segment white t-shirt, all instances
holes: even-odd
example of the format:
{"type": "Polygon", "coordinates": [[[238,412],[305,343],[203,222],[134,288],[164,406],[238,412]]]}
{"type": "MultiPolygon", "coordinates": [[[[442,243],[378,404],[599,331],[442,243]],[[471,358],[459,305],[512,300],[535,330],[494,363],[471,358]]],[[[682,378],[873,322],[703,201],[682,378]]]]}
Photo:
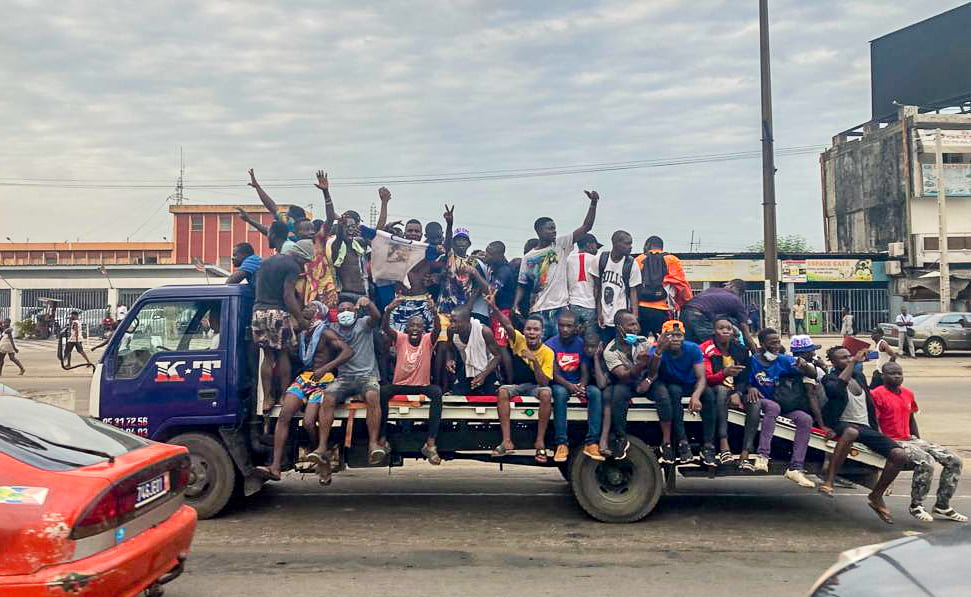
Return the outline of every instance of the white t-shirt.
{"type": "Polygon", "coordinates": [[[532,297],[530,309],[531,313],[561,308],[569,305],[569,298],[567,258],[573,246],[573,238],[572,233],[555,238],[553,245],[531,251],[523,257],[519,275],[519,284],[532,284],[532,297]]]}
{"type": "Polygon", "coordinates": [[[895,321],[898,331],[906,331],[907,328],[906,323],[913,323],[913,317],[909,314],[898,314],[895,321]]]}
{"type": "Polygon", "coordinates": [[[614,262],[609,255],[610,251],[604,250],[588,261],[588,275],[598,278],[600,277],[599,266],[601,255],[608,254],[601,282],[601,305],[606,327],[613,327],[614,317],[617,311],[623,309],[631,309],[629,298],[629,289],[638,286],[642,283],[641,270],[632,262],[629,285],[624,282],[623,275],[624,264],[626,260],[622,258],[619,262],[614,262]]]}
{"type": "Polygon", "coordinates": [[[595,309],[594,281],[588,274],[589,263],[596,260],[596,256],[580,251],[574,251],[568,257],[568,284],[569,304],[589,309],[595,309]]]}

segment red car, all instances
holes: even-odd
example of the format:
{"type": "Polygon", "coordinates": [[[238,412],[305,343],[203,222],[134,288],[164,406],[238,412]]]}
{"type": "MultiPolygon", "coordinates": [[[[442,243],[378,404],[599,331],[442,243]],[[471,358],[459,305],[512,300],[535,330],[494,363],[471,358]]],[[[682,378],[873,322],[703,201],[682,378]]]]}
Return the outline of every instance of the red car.
{"type": "Polygon", "coordinates": [[[186,448],[155,443],[69,411],[17,396],[0,395],[0,594],[6,597],[68,595],[126,596],[139,594],[161,595],[161,586],[181,574],[196,525],[196,512],[184,503],[184,490],[190,478],[190,461],[186,448]]]}

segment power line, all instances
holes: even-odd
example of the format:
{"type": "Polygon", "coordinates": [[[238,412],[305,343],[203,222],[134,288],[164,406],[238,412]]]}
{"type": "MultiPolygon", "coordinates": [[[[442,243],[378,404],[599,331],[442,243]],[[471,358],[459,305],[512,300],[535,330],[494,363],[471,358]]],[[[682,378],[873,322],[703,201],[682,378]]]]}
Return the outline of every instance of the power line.
{"type": "MultiPolygon", "coordinates": [[[[663,167],[701,163],[712,163],[759,158],[759,150],[727,153],[684,156],[670,158],[535,168],[389,176],[347,177],[330,179],[332,184],[345,187],[370,186],[377,184],[433,184],[453,182],[471,182],[557,176],[663,167]]],[[[168,184],[151,181],[130,181],[118,180],[101,182],[97,179],[88,180],[74,179],[9,179],[0,179],[0,186],[87,189],[144,189],[171,188],[168,184]]],[[[185,187],[198,190],[215,189],[244,188],[246,184],[239,182],[216,182],[229,179],[199,179],[199,182],[185,187]]],[[[289,182],[308,179],[264,179],[268,187],[279,188],[300,188],[311,186],[310,182],[289,182]]],[[[777,150],[779,155],[802,155],[819,152],[819,146],[798,146],[777,150]]]]}

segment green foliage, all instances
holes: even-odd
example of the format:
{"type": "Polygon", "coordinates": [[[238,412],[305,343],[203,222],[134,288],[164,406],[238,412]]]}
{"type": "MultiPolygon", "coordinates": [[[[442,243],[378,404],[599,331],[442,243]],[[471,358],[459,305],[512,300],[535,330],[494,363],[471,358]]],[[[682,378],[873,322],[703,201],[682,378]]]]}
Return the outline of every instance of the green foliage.
{"type": "Polygon", "coordinates": [[[36,330],[36,325],[34,319],[26,319],[15,323],[16,336],[20,338],[32,337],[36,330]]]}
{"type": "MultiPolygon", "coordinates": [[[[813,252],[814,248],[805,237],[797,234],[781,236],[777,237],[777,249],[779,253],[798,253],[813,252]]],[[[764,241],[758,241],[758,242],[748,246],[747,250],[753,252],[764,252],[764,241]]]]}

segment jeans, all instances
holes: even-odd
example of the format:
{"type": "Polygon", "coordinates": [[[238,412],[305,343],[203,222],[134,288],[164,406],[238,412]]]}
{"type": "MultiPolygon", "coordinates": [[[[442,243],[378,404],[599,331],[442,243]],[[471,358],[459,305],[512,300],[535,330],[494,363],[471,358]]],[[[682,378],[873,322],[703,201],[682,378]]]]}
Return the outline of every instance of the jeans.
{"type": "Polygon", "coordinates": [[[567,307],[560,307],[558,308],[530,313],[531,316],[538,316],[544,321],[543,330],[543,336],[544,340],[548,339],[558,334],[558,320],[559,314],[567,307]]]}
{"type": "MultiPolygon", "coordinates": [[[[568,441],[568,431],[567,408],[570,395],[566,387],[553,383],[552,388],[553,403],[554,445],[565,445],[568,441]]],[[[588,426],[584,444],[594,444],[599,443],[603,416],[603,399],[600,389],[595,385],[586,385],[587,413],[588,426]]]]}
{"type": "Polygon", "coordinates": [[[618,383],[609,386],[605,389],[603,398],[605,403],[609,402],[611,405],[611,414],[610,437],[613,439],[622,440],[626,438],[626,432],[627,414],[630,400],[634,393],[635,385],[618,383]]]}
{"type": "MultiPolygon", "coordinates": [[[[694,384],[682,384],[678,382],[666,382],[659,379],[651,387],[651,394],[657,405],[658,414],[661,422],[672,422],[672,443],[688,440],[683,419],[684,409],[681,399],[686,396],[690,396],[694,391],[694,384]]],[[[716,402],[714,394],[711,389],[706,387],[700,398],[702,405],[703,440],[704,445],[713,446],[716,430],[716,402]]]]}
{"type": "Polygon", "coordinates": [[[590,308],[574,305],[570,305],[569,310],[577,315],[577,326],[582,326],[587,325],[588,329],[592,323],[595,328],[597,325],[597,316],[595,308],[590,308]]]}
{"type": "Polygon", "coordinates": [[[425,395],[430,402],[430,409],[428,422],[429,428],[428,437],[433,439],[437,437],[439,430],[443,411],[442,391],[437,385],[421,386],[389,385],[381,386],[380,396],[381,400],[381,436],[385,437],[389,411],[389,400],[396,395],[425,395]]]}
{"type": "MultiPolygon", "coordinates": [[[[812,416],[802,410],[798,410],[781,414],[792,420],[796,426],[793,448],[789,468],[795,470],[803,470],[813,422],[812,416]]],[[[776,418],[779,414],[779,404],[763,399],[761,403],[766,412],[763,418],[759,447],[759,455],[769,458],[770,453],[770,446],[776,424],[776,418]],[[774,408],[765,403],[769,402],[774,408]]]]}
{"type": "MultiPolygon", "coordinates": [[[[773,420],[779,413],[779,405],[771,400],[761,399],[754,403],[749,402],[746,397],[742,398],[746,416],[743,437],[742,451],[751,453],[754,447],[753,442],[759,430],[759,425],[764,409],[767,417],[771,416],[773,420]]],[[[768,457],[771,445],[772,433],[764,436],[765,426],[759,440],[758,454],[768,457]]]]}
{"type": "Polygon", "coordinates": [[[794,334],[806,334],[806,330],[805,319],[794,319],[794,334]]]}
{"type": "Polygon", "coordinates": [[[686,308],[681,311],[681,320],[684,324],[686,329],[685,340],[700,344],[705,341],[712,338],[714,331],[714,323],[709,317],[696,309],[690,308],[686,308]]]}
{"type": "Polygon", "coordinates": [[[715,395],[716,403],[716,436],[719,440],[728,438],[728,421],[729,399],[730,393],[734,391],[723,385],[719,385],[710,388],[715,395]]]}

